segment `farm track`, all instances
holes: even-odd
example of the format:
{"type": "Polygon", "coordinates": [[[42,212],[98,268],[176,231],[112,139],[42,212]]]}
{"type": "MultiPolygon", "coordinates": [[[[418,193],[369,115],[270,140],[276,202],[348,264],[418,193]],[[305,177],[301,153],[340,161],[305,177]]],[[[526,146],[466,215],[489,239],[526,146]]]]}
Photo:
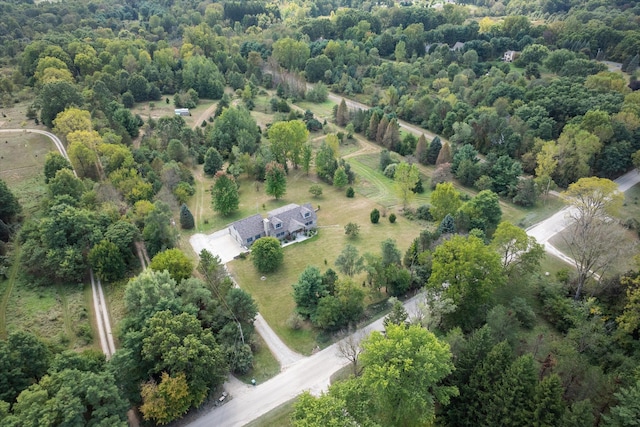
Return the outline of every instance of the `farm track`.
{"type": "MultiPolygon", "coordinates": [[[[115,348],[112,335],[109,315],[101,284],[98,279],[94,284],[93,273],[90,269],[90,275],[92,283],[92,293],[94,304],[96,320],[101,347],[107,358],[109,358],[115,352],[115,348]]],[[[51,139],[59,153],[66,159],[70,161],[69,157],[63,144],[59,137],[52,133],[47,131],[36,129],[0,129],[0,133],[14,133],[19,134],[34,133],[43,135],[51,139]]],[[[13,287],[13,283],[10,279],[10,286],[13,287]]],[[[75,176],[77,177],[77,172],[73,170],[75,176]]],[[[14,263],[14,268],[17,268],[17,263],[14,263]]],[[[67,329],[66,322],[65,323],[65,329],[67,329]]],[[[4,317],[3,313],[0,317],[4,317]]]]}
{"type": "Polygon", "coordinates": [[[11,295],[14,288],[17,275],[21,250],[20,246],[16,244],[14,258],[9,274],[8,280],[6,282],[6,287],[2,295],[2,299],[0,301],[0,339],[6,339],[7,335],[6,318],[6,312],[11,295]]]}

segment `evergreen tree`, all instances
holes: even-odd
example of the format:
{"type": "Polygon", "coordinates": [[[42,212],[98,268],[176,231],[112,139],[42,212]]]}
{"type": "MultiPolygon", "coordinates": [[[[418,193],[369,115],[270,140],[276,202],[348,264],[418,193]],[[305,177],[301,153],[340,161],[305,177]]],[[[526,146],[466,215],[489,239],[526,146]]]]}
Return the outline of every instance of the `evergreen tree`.
{"type": "Polygon", "coordinates": [[[565,412],[565,407],[562,399],[564,391],[560,377],[556,374],[552,374],[537,384],[534,397],[534,416],[533,418],[535,427],[552,427],[558,424],[558,420],[560,420],[565,412]]]}
{"type": "Polygon", "coordinates": [[[182,203],[180,210],[180,220],[181,228],[184,229],[193,229],[195,224],[194,223],[194,218],[192,214],[188,208],[186,204],[182,203]]]}
{"type": "Polygon", "coordinates": [[[336,111],[336,124],[341,127],[346,125],[349,121],[349,112],[346,103],[345,99],[343,98],[336,111]]]}
{"type": "Polygon", "coordinates": [[[448,142],[444,144],[440,150],[435,163],[436,165],[440,165],[446,163],[451,163],[452,159],[451,149],[449,144],[448,142]]]}
{"type": "Polygon", "coordinates": [[[392,305],[391,312],[384,318],[383,323],[385,329],[391,324],[399,325],[404,326],[408,326],[408,314],[402,302],[394,297],[390,297],[389,301],[392,305]]]}
{"type": "Polygon", "coordinates": [[[344,187],[348,184],[348,178],[345,171],[344,167],[340,166],[342,167],[338,167],[335,172],[333,178],[333,184],[335,187],[340,189],[344,187]]]}
{"type": "Polygon", "coordinates": [[[387,126],[383,138],[382,143],[385,147],[391,151],[397,152],[399,149],[401,140],[400,139],[399,127],[397,119],[392,119],[387,126]]]}
{"type": "Polygon", "coordinates": [[[377,131],[380,120],[380,119],[379,115],[375,112],[373,112],[369,121],[368,128],[366,132],[366,135],[368,139],[373,141],[376,140],[377,131]]]}
{"type": "Polygon", "coordinates": [[[420,138],[418,140],[415,151],[415,155],[419,163],[424,164],[428,164],[427,160],[428,148],[427,141],[425,135],[421,134],[420,138]]]}
{"type": "Polygon", "coordinates": [[[487,420],[486,425],[521,426],[530,425],[533,414],[533,398],[537,381],[535,369],[533,363],[533,357],[528,353],[516,359],[502,376],[501,380],[493,387],[487,407],[487,420]]]}
{"type": "Polygon", "coordinates": [[[427,150],[426,157],[426,163],[432,165],[436,165],[442,146],[441,139],[437,136],[431,141],[427,150]]]}
{"type": "Polygon", "coordinates": [[[382,144],[383,142],[386,131],[389,124],[389,121],[386,116],[383,116],[383,117],[380,121],[377,127],[377,130],[375,136],[375,140],[378,144],[382,144]]]}
{"type": "Polygon", "coordinates": [[[455,234],[456,232],[455,221],[453,217],[449,214],[447,214],[441,222],[437,230],[439,234],[455,234]]]}

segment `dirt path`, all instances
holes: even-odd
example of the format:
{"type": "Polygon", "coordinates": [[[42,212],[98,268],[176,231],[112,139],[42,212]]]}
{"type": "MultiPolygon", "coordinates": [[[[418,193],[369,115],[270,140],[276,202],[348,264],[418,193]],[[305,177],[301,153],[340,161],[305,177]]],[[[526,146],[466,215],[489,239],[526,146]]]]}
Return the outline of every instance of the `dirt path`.
{"type": "Polygon", "coordinates": [[[14,257],[7,281],[6,282],[6,287],[2,295],[2,299],[0,301],[0,339],[6,339],[8,333],[6,325],[6,310],[13,290],[15,286],[19,264],[19,260],[21,251],[21,248],[17,243],[14,250],[14,257]]]}
{"type": "Polygon", "coordinates": [[[192,129],[194,129],[201,125],[202,121],[208,121],[208,118],[212,116],[214,113],[217,107],[218,102],[215,102],[198,116],[198,117],[194,119],[194,121],[192,125],[192,129]]]}

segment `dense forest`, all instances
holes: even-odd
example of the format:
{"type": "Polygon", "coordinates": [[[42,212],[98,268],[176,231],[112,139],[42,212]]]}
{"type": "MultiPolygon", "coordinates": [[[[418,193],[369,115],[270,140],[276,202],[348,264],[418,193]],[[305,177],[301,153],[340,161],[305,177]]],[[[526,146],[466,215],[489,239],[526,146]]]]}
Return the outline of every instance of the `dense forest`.
{"type": "MultiPolygon", "coordinates": [[[[287,176],[299,169],[353,198],[358,176],[349,160],[340,158],[340,147],[357,138],[381,148],[378,172],[398,185],[403,219],[416,223],[413,243],[381,240],[379,253],[363,253],[347,243],[332,268],[309,267],[299,272],[289,294],[297,306],[290,327],[314,328],[328,335],[358,325],[370,300],[426,292],[419,316],[411,316],[392,298],[385,333],[365,337],[352,377],[331,386],[323,396],[301,395],[292,416],[292,425],[440,425],[633,426],[640,420],[640,272],[637,258],[629,272],[613,268],[617,258],[633,258],[640,218],[618,216],[624,200],[611,181],[640,164],[640,4],[630,0],[491,0],[376,2],[351,0],[281,1],[106,0],[47,2],[0,0],[0,106],[4,112],[26,102],[25,127],[48,128],[63,140],[69,156],[47,154],[43,172],[47,192],[36,212],[24,213],[13,191],[0,179],[0,278],[14,262],[33,286],[63,286],[84,281],[90,268],[106,283],[127,280],[124,317],[118,328],[119,348],[111,360],[92,350],[74,353],[27,332],[15,331],[0,343],[0,424],[10,426],[47,425],[126,425],[126,410],[136,406],[147,423],[167,424],[206,402],[229,375],[251,372],[256,345],[253,323],[259,307],[248,291],[233,286],[220,259],[204,250],[196,263],[186,253],[177,231],[194,229],[194,217],[189,208],[199,171],[215,181],[210,191],[214,211],[223,218],[238,210],[240,180],[250,181],[278,200],[286,192],[287,176]],[[547,202],[556,189],[576,210],[566,243],[577,267],[544,275],[544,247],[503,217],[503,206],[533,208],[547,202]],[[155,118],[131,112],[140,103],[195,109],[204,100],[216,100],[215,112],[192,127],[178,114],[155,118]],[[296,107],[297,102],[325,103],[331,93],[352,100],[334,106],[330,123],[296,107]],[[258,97],[268,97],[268,124],[259,124],[253,115],[258,97]],[[150,268],[139,273],[135,248],[142,241],[151,259],[150,268]],[[411,206],[411,196],[422,191],[428,170],[430,205],[411,206]],[[309,135],[323,141],[312,146],[309,135]]],[[[263,240],[250,256],[259,271],[272,272],[283,262],[282,254],[263,240]]],[[[348,223],[345,234],[357,239],[359,224],[348,223]]],[[[376,208],[369,214],[372,224],[382,219],[376,208]]],[[[310,194],[322,195],[322,187],[311,185],[310,194]]]]}

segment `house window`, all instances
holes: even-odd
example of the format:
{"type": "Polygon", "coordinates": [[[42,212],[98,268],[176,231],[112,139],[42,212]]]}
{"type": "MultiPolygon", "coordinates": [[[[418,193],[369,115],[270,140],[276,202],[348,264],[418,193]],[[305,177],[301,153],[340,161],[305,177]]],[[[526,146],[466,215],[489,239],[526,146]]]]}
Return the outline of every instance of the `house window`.
{"type": "Polygon", "coordinates": [[[254,239],[257,240],[262,236],[259,234],[255,236],[254,239]]]}
{"type": "Polygon", "coordinates": [[[282,223],[276,223],[275,225],[275,229],[278,229],[282,227],[282,223]]]}
{"type": "Polygon", "coordinates": [[[313,224],[313,221],[309,221],[305,223],[305,226],[308,226],[313,224]]]}
{"type": "Polygon", "coordinates": [[[254,238],[250,237],[247,239],[247,243],[250,243],[254,240],[252,239],[254,238]]]}
{"type": "Polygon", "coordinates": [[[277,233],[276,236],[278,238],[283,237],[285,233],[283,232],[279,232],[281,233],[277,233]]]}
{"type": "Polygon", "coordinates": [[[309,212],[305,212],[304,214],[304,218],[308,218],[310,215],[310,213],[309,212]]]}

